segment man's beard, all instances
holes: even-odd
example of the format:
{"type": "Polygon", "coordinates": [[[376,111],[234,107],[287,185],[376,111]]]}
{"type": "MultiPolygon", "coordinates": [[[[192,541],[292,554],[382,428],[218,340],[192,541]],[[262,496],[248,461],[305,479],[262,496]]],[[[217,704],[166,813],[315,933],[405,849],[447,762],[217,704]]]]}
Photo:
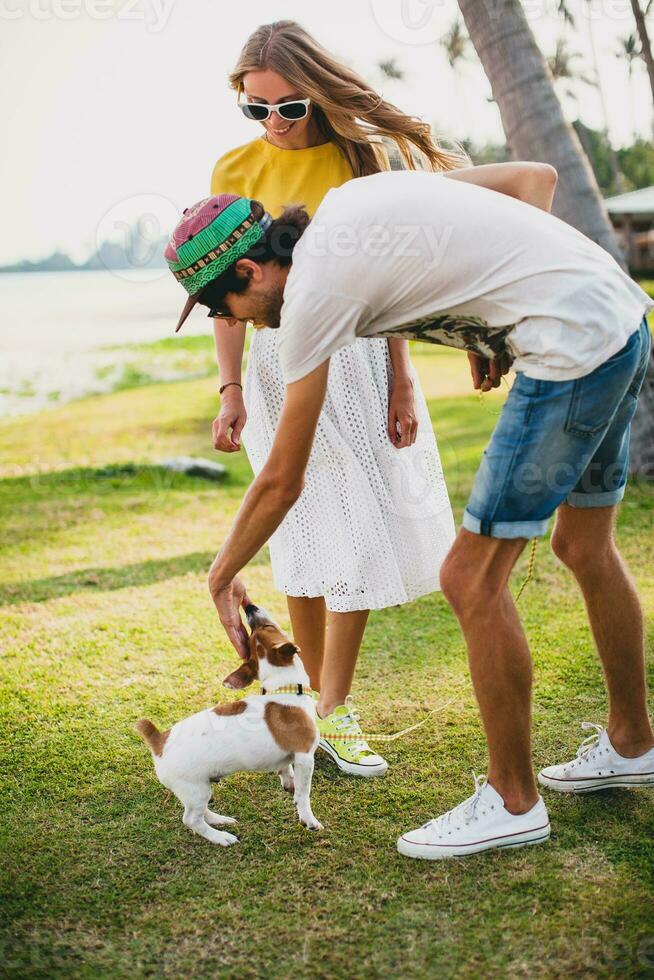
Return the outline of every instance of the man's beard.
{"type": "Polygon", "coordinates": [[[284,289],[279,287],[272,287],[263,294],[257,297],[256,310],[252,318],[255,326],[266,326],[274,329],[279,328],[284,295],[284,289]]]}

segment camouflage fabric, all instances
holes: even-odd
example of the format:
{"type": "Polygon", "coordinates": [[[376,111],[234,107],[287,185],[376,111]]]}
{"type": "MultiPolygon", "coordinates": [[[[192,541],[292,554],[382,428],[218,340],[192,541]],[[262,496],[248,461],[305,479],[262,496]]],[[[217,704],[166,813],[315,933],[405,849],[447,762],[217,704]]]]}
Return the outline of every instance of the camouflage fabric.
{"type": "Polygon", "coordinates": [[[422,317],[390,329],[374,336],[399,337],[433,343],[468,351],[478,354],[485,358],[492,360],[505,353],[511,357],[506,345],[507,338],[516,325],[510,325],[503,327],[489,327],[482,318],[448,314],[429,314],[422,317]]]}
{"type": "MultiPolygon", "coordinates": [[[[481,317],[465,317],[448,314],[432,314],[394,328],[386,333],[376,336],[401,336],[406,339],[412,339],[439,344],[476,353],[488,359],[494,359],[504,353],[508,353],[506,346],[506,338],[515,325],[491,329],[481,317]]],[[[391,170],[405,170],[406,168],[396,143],[387,137],[383,137],[382,141],[388,153],[391,170]]],[[[424,170],[424,165],[417,151],[412,154],[417,169],[424,170]]]]}

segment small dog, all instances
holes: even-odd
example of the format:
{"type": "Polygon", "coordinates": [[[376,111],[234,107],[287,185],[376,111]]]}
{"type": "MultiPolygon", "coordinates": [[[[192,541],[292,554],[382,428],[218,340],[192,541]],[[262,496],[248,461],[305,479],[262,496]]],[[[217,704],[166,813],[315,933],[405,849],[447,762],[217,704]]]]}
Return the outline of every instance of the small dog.
{"type": "Polygon", "coordinates": [[[315,718],[315,705],[310,693],[309,680],[299,655],[299,648],[288,639],[264,609],[251,604],[244,610],[251,633],[249,640],[249,658],[222,683],[229,688],[242,689],[258,678],[262,689],[261,694],[205,710],[190,716],[162,733],[147,719],[140,720],[135,727],[151,750],[156,773],[161,783],[176,795],[184,807],[183,822],[189,829],[214,843],[227,846],[238,841],[235,835],[213,828],[237,822],[232,818],[213,813],[208,807],[212,783],[233,772],[247,770],[279,773],[283,789],[293,794],[301,824],[311,830],[323,829],[312,813],[310,798],[315,752],[319,739],[315,718]]]}

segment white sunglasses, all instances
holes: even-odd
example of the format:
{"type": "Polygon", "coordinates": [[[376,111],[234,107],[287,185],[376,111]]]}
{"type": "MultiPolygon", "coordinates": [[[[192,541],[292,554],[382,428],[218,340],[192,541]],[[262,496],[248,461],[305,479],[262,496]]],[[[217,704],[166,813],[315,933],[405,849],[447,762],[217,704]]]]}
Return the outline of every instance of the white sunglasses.
{"type": "Polygon", "coordinates": [[[286,121],[294,121],[302,119],[308,115],[310,99],[295,100],[277,104],[273,104],[246,102],[238,104],[242,111],[248,119],[261,122],[269,119],[271,114],[275,112],[286,121]]]}

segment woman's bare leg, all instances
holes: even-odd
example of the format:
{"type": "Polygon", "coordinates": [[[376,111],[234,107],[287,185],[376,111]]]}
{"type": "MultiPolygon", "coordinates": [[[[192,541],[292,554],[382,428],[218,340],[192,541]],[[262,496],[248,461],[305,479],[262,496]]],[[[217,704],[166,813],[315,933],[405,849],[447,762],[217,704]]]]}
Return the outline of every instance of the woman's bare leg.
{"type": "Polygon", "coordinates": [[[287,596],[287,601],[291,622],[294,641],[300,647],[302,660],[310,679],[313,690],[320,691],[321,687],[321,675],[325,650],[326,608],[324,597],[299,597],[287,596]]]}
{"type": "Polygon", "coordinates": [[[369,614],[368,610],[344,613],[328,612],[324,659],[318,707],[318,714],[324,718],[338,706],[344,703],[347,696],[350,692],[359,652],[369,614]]]}
{"type": "Polygon", "coordinates": [[[327,612],[323,597],[300,597],[286,596],[294,639],[301,650],[302,659],[310,679],[312,688],[320,693],[318,708],[319,716],[324,717],[344,702],[350,692],[359,652],[369,614],[368,610],[345,613],[327,612]]]}

